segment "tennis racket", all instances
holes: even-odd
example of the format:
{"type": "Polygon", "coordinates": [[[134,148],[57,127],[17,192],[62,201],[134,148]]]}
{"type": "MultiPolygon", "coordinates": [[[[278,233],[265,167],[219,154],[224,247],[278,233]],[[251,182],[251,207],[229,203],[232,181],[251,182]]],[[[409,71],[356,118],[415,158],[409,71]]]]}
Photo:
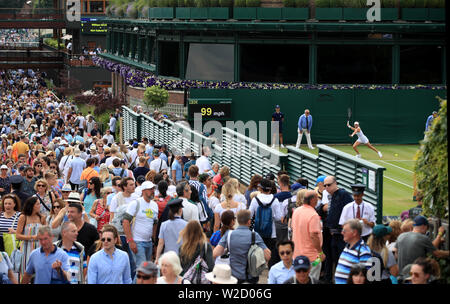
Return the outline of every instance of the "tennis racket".
{"type": "Polygon", "coordinates": [[[348,118],[347,125],[348,126],[349,126],[349,122],[352,114],[352,111],[350,107],[347,109],[348,118]]]}

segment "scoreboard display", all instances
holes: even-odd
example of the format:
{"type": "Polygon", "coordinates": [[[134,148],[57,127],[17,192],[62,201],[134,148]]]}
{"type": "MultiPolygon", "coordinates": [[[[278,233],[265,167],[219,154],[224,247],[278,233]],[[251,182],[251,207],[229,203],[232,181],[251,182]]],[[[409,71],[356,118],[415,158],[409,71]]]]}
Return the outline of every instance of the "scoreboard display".
{"type": "Polygon", "coordinates": [[[84,34],[106,34],[107,32],[107,23],[105,23],[102,19],[96,18],[81,18],[81,33],[84,34]]]}
{"type": "Polygon", "coordinates": [[[190,120],[194,120],[194,114],[199,113],[202,115],[202,119],[211,120],[230,120],[232,117],[232,99],[188,99],[188,116],[190,120]]]}

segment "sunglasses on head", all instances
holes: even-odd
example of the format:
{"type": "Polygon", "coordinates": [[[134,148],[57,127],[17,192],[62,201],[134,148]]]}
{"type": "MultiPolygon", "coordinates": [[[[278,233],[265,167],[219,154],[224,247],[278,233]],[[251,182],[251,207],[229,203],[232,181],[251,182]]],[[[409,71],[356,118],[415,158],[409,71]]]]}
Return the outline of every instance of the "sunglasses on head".
{"type": "Polygon", "coordinates": [[[101,238],[102,243],[103,242],[107,242],[105,241],[110,242],[113,240],[110,238],[101,238]]]}
{"type": "Polygon", "coordinates": [[[142,275],[138,274],[136,275],[138,279],[149,280],[151,278],[157,277],[153,275],[142,275]]]}

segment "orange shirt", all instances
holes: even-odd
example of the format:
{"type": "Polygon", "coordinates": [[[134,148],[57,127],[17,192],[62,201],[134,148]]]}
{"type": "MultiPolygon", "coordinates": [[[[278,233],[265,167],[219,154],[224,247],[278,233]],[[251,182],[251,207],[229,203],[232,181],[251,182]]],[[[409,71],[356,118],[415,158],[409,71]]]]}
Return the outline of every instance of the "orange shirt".
{"type": "Polygon", "coordinates": [[[306,204],[305,204],[295,210],[292,217],[292,227],[293,235],[292,239],[295,245],[294,253],[294,257],[301,255],[308,257],[312,263],[316,259],[317,259],[319,251],[314,247],[309,233],[318,232],[319,237],[320,241],[320,246],[322,246],[323,242],[321,222],[320,221],[320,217],[317,213],[314,208],[306,204]]]}
{"type": "Polygon", "coordinates": [[[81,176],[80,175],[80,180],[87,180],[87,183],[93,177],[99,177],[99,173],[94,169],[90,167],[87,167],[87,168],[83,170],[81,176]]]}
{"type": "Polygon", "coordinates": [[[27,154],[27,153],[29,150],[29,146],[25,143],[21,141],[18,142],[17,142],[13,145],[13,149],[17,149],[17,155],[22,154],[28,155],[27,154]]]}

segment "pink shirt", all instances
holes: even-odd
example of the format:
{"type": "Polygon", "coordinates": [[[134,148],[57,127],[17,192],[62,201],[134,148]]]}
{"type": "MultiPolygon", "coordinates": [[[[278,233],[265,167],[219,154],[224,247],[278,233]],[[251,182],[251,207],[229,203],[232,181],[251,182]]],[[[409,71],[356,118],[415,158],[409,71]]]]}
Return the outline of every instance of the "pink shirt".
{"type": "Polygon", "coordinates": [[[317,259],[319,251],[314,247],[309,233],[317,232],[320,240],[320,246],[322,247],[323,240],[322,233],[322,229],[320,219],[320,217],[317,213],[314,208],[306,204],[305,204],[295,210],[292,217],[292,226],[293,236],[292,238],[295,245],[294,253],[294,257],[301,255],[308,257],[312,263],[316,259],[317,259]]]}

